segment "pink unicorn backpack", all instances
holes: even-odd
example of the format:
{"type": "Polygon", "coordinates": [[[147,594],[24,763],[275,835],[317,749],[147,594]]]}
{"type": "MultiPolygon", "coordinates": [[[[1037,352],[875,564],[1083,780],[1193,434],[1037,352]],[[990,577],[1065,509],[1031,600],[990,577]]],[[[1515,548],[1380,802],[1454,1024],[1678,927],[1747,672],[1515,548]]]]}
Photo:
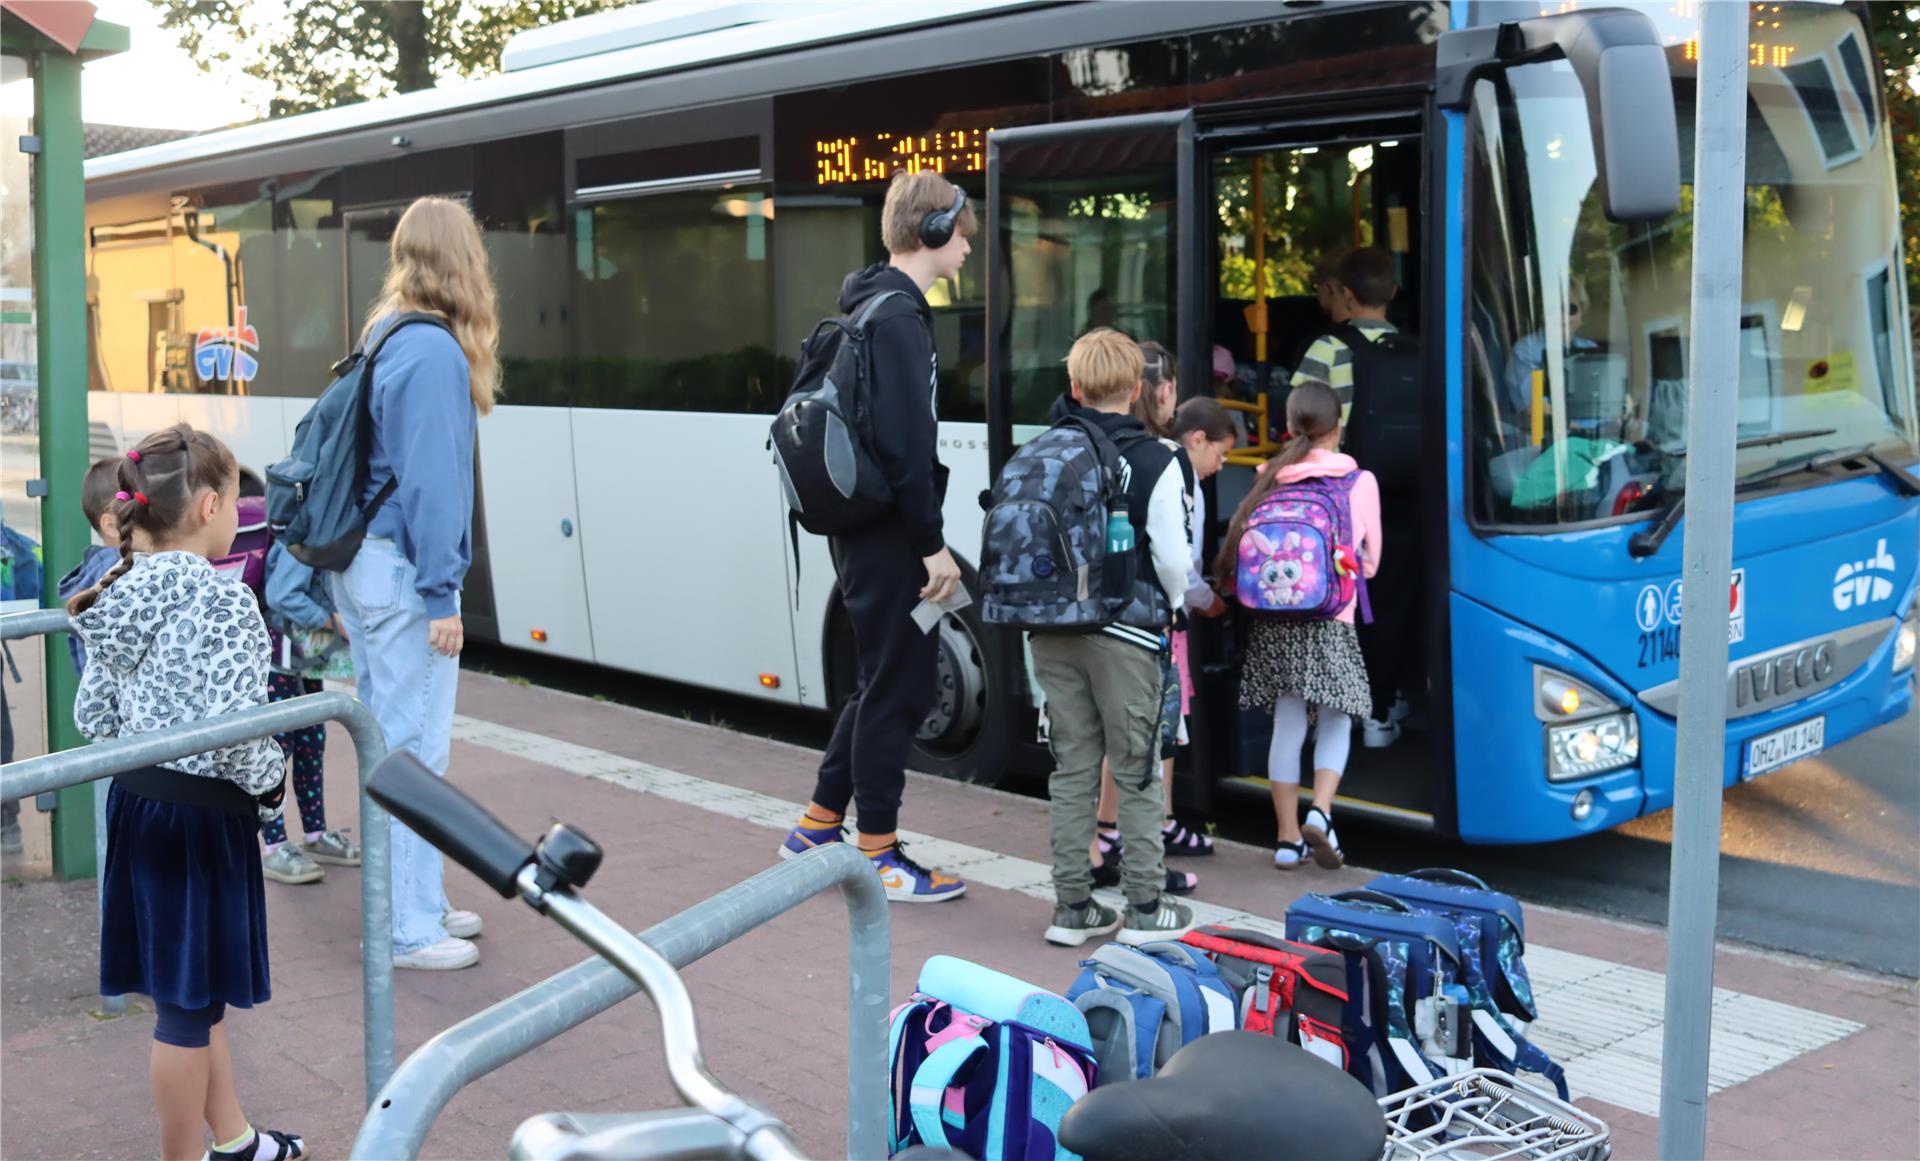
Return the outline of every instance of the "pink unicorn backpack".
{"type": "Polygon", "coordinates": [[[1311,477],[1278,486],[1254,507],[1238,545],[1235,584],[1237,600],[1244,609],[1287,619],[1304,621],[1332,619],[1357,597],[1364,620],[1372,621],[1356,547],[1350,497],[1359,472],[1337,477],[1311,477]]]}

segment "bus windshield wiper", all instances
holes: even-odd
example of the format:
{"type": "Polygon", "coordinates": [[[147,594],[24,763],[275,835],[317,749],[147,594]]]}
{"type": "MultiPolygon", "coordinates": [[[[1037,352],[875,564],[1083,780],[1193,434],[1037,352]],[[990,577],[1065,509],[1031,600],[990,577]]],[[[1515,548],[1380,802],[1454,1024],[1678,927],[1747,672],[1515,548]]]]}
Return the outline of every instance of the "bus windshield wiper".
{"type": "MultiPolygon", "coordinates": [[[[1920,478],[1873,451],[1870,444],[1817,452],[1737,477],[1734,483],[1735,493],[1780,479],[1854,460],[1865,460],[1873,464],[1878,471],[1892,479],[1897,490],[1908,496],[1920,495],[1920,478]]],[[[1685,494],[1662,511],[1659,521],[1651,528],[1635,533],[1629,543],[1629,554],[1637,558],[1649,556],[1658,550],[1677,525],[1684,510],[1685,494]]],[[[1801,437],[1809,433],[1788,433],[1774,437],[1759,437],[1761,445],[1742,441],[1737,447],[1762,446],[1766,443],[1801,437]]]]}
{"type": "MultiPolygon", "coordinates": [[[[1741,440],[1736,443],[1736,450],[1741,450],[1836,434],[1838,429],[1806,429],[1793,431],[1770,433],[1741,440]]],[[[1676,449],[1665,450],[1664,454],[1673,458],[1683,458],[1689,453],[1685,446],[1676,449]]]]}

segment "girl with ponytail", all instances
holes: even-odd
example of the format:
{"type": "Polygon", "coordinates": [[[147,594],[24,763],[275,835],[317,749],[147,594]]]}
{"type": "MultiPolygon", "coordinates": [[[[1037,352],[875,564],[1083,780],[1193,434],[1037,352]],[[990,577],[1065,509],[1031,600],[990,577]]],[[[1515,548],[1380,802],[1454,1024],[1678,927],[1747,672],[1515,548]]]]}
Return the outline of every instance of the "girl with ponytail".
{"type": "MultiPolygon", "coordinates": [[[[107,803],[107,852],[101,890],[101,993],[151,996],[157,1013],[149,1071],[164,1157],[244,1161],[286,1161],[306,1155],[302,1139],[284,1132],[255,1132],[240,1109],[224,1017],[228,1007],[247,1008],[270,998],[266,913],[257,828],[276,809],[282,794],[286,756],[273,738],[263,738],[114,776],[107,803]],[[215,1148],[207,1153],[203,1134],[210,1128],[215,1148]]],[[[255,597],[238,579],[220,576],[209,561],[228,552],[237,529],[238,467],[230,450],[215,437],[179,424],[148,436],[119,463],[111,510],[121,559],[97,582],[73,596],[67,606],[88,657],[75,707],[75,723],[89,739],[102,740],[155,731],[266,704],[269,654],[267,632],[255,597]]]]}

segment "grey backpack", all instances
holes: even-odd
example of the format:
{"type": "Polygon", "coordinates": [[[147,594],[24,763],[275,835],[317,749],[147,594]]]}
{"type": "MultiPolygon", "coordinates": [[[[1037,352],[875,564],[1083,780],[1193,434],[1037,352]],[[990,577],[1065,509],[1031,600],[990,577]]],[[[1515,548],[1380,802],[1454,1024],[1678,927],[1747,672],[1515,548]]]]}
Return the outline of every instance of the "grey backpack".
{"type": "Polygon", "coordinates": [[[1110,557],[1106,550],[1109,510],[1123,494],[1126,468],[1117,444],[1095,423],[1081,415],[1070,415],[1024,445],[1006,462],[987,497],[979,574],[984,622],[1037,631],[1089,631],[1115,622],[1131,600],[1138,564],[1135,552],[1110,557]]]}

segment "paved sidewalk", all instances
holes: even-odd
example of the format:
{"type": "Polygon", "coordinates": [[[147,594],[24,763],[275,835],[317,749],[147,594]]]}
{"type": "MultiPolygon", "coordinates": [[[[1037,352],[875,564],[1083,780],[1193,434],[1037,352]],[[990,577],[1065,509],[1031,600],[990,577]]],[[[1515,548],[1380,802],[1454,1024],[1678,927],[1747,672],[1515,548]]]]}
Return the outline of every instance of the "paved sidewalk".
{"type": "MultiPolygon", "coordinates": [[[[810,790],[814,755],[802,749],[470,674],[463,682],[451,777],[528,834],[559,818],[583,825],[608,851],[591,897],[621,921],[641,929],[762,868],[810,790]]],[[[1920,1090],[1913,1051],[1920,1013],[1912,983],[1723,948],[1719,956],[1710,1152],[1715,1158],[1910,1158],[1920,1154],[1920,1090]]],[[[0,1149],[6,1159],[146,1156],[154,1145],[145,1074],[152,1014],[95,1020],[92,885],[9,880],[0,892],[0,1149]]],[[[816,1157],[844,1151],[845,922],[838,897],[823,897],[686,970],[715,1075],[785,1115],[816,1157]]],[[[243,1101],[257,1123],[304,1132],[321,1158],[346,1155],[361,1113],[358,873],[334,867],[321,885],[270,885],[275,1001],[230,1023],[243,1101]]],[[[1071,981],[1078,954],[1045,945],[1045,803],[916,776],[903,815],[922,858],[970,878],[970,895],[949,905],[893,908],[894,997],[904,997],[928,955],[956,952],[1056,989],[1071,981]]],[[[1530,959],[1541,993],[1540,1041],[1566,1063],[1580,1100],[1613,1126],[1618,1157],[1654,1156],[1663,943],[1661,933],[1536,907],[1529,912],[1530,959]]],[[[469,1088],[450,1103],[427,1142],[427,1157],[498,1157],[517,1122],[542,1110],[614,1111],[672,1106],[650,1010],[639,1000],[622,1005],[469,1088]]],[[[585,957],[584,948],[521,905],[497,899],[455,868],[449,894],[487,919],[480,966],[454,974],[398,973],[396,991],[401,1055],[444,1027],[585,957]]],[[[1215,858],[1185,863],[1203,877],[1198,898],[1239,922],[1276,922],[1299,892],[1361,885],[1368,872],[1277,874],[1262,851],[1227,843],[1215,858]]],[[[350,743],[338,732],[330,741],[330,822],[354,824],[350,743]]]]}

